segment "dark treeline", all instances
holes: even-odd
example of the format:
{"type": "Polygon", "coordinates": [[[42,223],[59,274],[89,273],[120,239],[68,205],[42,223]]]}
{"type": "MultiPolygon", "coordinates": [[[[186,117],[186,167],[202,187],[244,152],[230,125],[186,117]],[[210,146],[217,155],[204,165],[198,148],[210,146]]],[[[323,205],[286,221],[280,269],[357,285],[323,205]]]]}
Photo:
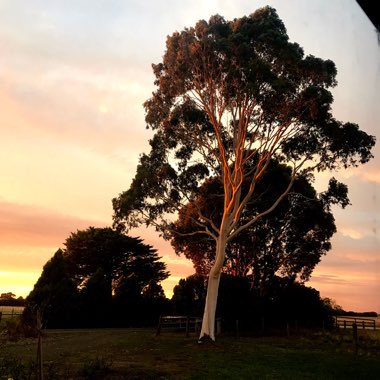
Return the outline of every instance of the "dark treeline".
{"type": "MultiPolygon", "coordinates": [[[[179,281],[173,292],[171,300],[166,297],[160,282],[170,275],[154,248],[137,238],[133,238],[110,228],[91,228],[73,233],[66,240],[63,249],[59,249],[45,265],[41,275],[31,292],[25,300],[21,297],[17,299],[13,293],[1,294],[0,301],[5,305],[25,305],[22,319],[24,326],[35,326],[39,314],[42,318],[43,328],[87,328],[110,327],[145,327],[157,325],[160,315],[177,315],[202,317],[207,289],[207,275],[195,274],[179,281]]],[[[331,299],[322,299],[318,291],[297,282],[295,275],[272,277],[265,287],[254,287],[250,276],[235,276],[224,272],[221,278],[216,317],[222,319],[222,328],[226,331],[234,329],[238,319],[241,331],[262,328],[264,322],[267,327],[282,328],[288,324],[295,324],[300,327],[310,327],[333,326],[333,316],[348,314],[331,299]]],[[[376,313],[359,313],[363,316],[376,316],[376,313]]]]}
{"type": "MultiPolygon", "coordinates": [[[[49,328],[145,327],[156,326],[160,315],[183,315],[201,317],[204,306],[207,285],[205,276],[193,275],[181,280],[175,288],[171,300],[166,298],[161,286],[151,281],[143,290],[138,284],[138,278],[132,276],[123,284],[123,288],[114,293],[111,297],[107,294],[104,273],[99,269],[84,288],[78,289],[64,271],[65,263],[62,254],[59,250],[52,259],[45,265],[43,274],[27,299],[27,306],[22,317],[26,324],[34,324],[37,310],[43,310],[44,327],[49,328]]],[[[329,302],[320,298],[319,292],[289,279],[277,277],[265,297],[253,293],[247,278],[240,278],[224,274],[221,280],[217,311],[217,317],[222,320],[223,331],[233,330],[238,319],[241,331],[261,329],[264,321],[267,328],[284,328],[287,323],[296,324],[300,327],[332,327],[334,310],[329,302]]]]}
{"type": "Polygon", "coordinates": [[[11,292],[7,292],[9,293],[2,293],[0,296],[0,306],[25,306],[25,299],[22,297],[21,296],[17,298],[15,294],[11,292]]]}
{"type": "MultiPolygon", "coordinates": [[[[223,331],[234,330],[238,320],[240,330],[262,330],[264,323],[266,328],[281,329],[290,324],[306,328],[323,327],[333,327],[334,308],[329,299],[322,299],[318,291],[297,282],[292,278],[275,277],[266,294],[262,295],[254,291],[248,278],[222,274],[217,307],[216,317],[221,319],[223,331]]],[[[176,314],[199,316],[203,309],[206,290],[206,285],[205,277],[198,275],[193,275],[181,280],[174,289],[174,293],[171,301],[173,309],[176,314]]]]}
{"type": "MultiPolygon", "coordinates": [[[[27,298],[27,306],[23,315],[24,323],[34,324],[37,310],[42,310],[44,315],[44,327],[49,328],[146,327],[156,326],[160,315],[176,315],[202,317],[207,287],[207,277],[195,274],[179,281],[170,300],[166,297],[161,286],[152,280],[141,290],[137,276],[130,276],[120,289],[109,298],[103,270],[98,270],[87,283],[85,287],[78,289],[68,276],[65,261],[61,250],[46,264],[42,275],[34,289],[27,298]]],[[[346,311],[329,298],[322,299],[318,291],[297,282],[291,278],[276,277],[264,297],[254,291],[248,278],[222,274],[217,309],[217,318],[221,318],[223,331],[235,330],[237,320],[242,331],[262,330],[264,322],[267,328],[282,329],[288,324],[302,328],[333,327],[335,316],[353,315],[367,317],[377,317],[377,312],[360,312],[346,311]]]]}
{"type": "Polygon", "coordinates": [[[169,301],[166,297],[160,283],[169,276],[165,265],[152,247],[143,243],[142,239],[129,237],[110,228],[91,228],[74,233],[66,240],[64,249],[59,249],[45,265],[41,275],[31,292],[26,299],[26,305],[22,318],[25,325],[34,325],[38,314],[42,317],[42,325],[47,328],[92,327],[114,327],[145,326],[157,323],[159,314],[169,312],[169,301]]]}
{"type": "Polygon", "coordinates": [[[375,318],[378,316],[377,312],[372,311],[364,312],[345,311],[343,310],[344,311],[340,311],[335,315],[344,316],[349,316],[366,317],[370,317],[375,318]]]}

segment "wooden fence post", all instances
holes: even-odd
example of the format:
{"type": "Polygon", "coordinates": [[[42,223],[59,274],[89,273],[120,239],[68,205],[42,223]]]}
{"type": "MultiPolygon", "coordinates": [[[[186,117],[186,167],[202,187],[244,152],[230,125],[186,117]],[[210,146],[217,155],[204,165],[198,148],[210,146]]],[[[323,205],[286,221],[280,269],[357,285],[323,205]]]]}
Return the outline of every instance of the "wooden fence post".
{"type": "Polygon", "coordinates": [[[357,355],[358,351],[358,331],[356,322],[354,322],[352,326],[353,330],[353,338],[355,350],[355,355],[357,355]]]}
{"type": "Polygon", "coordinates": [[[221,318],[217,318],[216,321],[216,335],[219,335],[217,336],[221,335],[221,318]]]}
{"type": "Polygon", "coordinates": [[[37,379],[39,380],[43,380],[43,362],[42,341],[42,327],[43,329],[42,313],[40,309],[38,309],[37,312],[37,322],[38,336],[37,357],[37,379]]]}
{"type": "Polygon", "coordinates": [[[160,316],[159,319],[158,328],[157,326],[156,336],[157,336],[159,335],[161,331],[162,321],[162,316],[160,316]]]}
{"type": "Polygon", "coordinates": [[[186,337],[189,337],[189,324],[190,318],[188,315],[186,318],[186,337]]]}

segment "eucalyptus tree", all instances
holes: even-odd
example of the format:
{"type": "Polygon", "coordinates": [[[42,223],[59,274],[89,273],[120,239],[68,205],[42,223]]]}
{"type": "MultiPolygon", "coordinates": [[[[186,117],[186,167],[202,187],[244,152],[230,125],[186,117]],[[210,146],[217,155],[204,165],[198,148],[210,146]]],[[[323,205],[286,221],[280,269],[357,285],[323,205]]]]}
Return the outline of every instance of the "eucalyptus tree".
{"type": "Polygon", "coordinates": [[[264,7],[247,16],[229,21],[218,15],[212,16],[208,22],[201,20],[194,26],[168,36],[162,62],[153,66],[156,89],[145,104],[147,127],[154,131],[150,153],[141,155],[136,175],[129,189],[113,200],[115,226],[131,228],[144,223],[155,226],[166,237],[170,237],[174,213],[191,201],[199,214],[196,222],[200,229],[192,234],[204,234],[215,240],[215,259],[208,277],[208,287],[200,339],[214,338],[214,322],[220,276],[224,262],[227,244],[241,232],[275,209],[288,193],[297,177],[307,176],[314,172],[356,166],[370,160],[375,139],[350,122],[344,123],[335,119],[331,113],[332,95],[328,88],[335,87],[337,70],[333,62],[305,54],[299,44],[290,42],[284,25],[274,8],[264,7]],[[269,207],[247,218],[241,218],[272,158],[293,168],[287,185],[269,207]],[[195,201],[202,183],[211,177],[219,177],[223,187],[222,217],[219,223],[202,213],[195,201]]]}

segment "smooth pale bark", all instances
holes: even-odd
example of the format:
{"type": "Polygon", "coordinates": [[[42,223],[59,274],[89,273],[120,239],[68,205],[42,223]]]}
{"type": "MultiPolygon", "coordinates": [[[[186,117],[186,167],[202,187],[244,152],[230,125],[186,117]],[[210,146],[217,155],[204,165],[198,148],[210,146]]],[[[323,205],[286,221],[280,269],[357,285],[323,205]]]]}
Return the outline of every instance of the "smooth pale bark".
{"type": "Polygon", "coordinates": [[[218,293],[220,278],[220,273],[216,276],[211,275],[211,271],[208,280],[207,294],[203,318],[201,331],[199,339],[210,337],[215,342],[215,323],[216,307],[217,303],[218,293]]]}
{"type": "Polygon", "coordinates": [[[216,252],[216,257],[215,262],[209,273],[207,292],[206,300],[203,318],[202,322],[202,326],[199,339],[201,341],[202,339],[209,338],[215,342],[215,323],[216,309],[218,296],[219,284],[221,275],[221,271],[224,263],[225,255],[226,238],[224,236],[220,236],[217,243],[216,252]]]}

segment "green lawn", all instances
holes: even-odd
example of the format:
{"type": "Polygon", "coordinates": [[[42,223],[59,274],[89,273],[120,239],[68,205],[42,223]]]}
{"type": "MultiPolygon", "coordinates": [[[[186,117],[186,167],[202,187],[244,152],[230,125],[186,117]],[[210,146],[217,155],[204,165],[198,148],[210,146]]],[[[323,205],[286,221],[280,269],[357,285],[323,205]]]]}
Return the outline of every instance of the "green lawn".
{"type": "MultiPolygon", "coordinates": [[[[195,334],[187,338],[183,333],[164,332],[156,338],[154,329],[100,329],[96,330],[47,330],[43,339],[43,354],[45,379],[277,379],[346,379],[379,379],[380,367],[380,350],[374,335],[367,337],[370,344],[356,354],[349,335],[338,335],[322,334],[305,336],[279,337],[240,337],[220,336],[216,343],[198,344],[195,334]]],[[[6,379],[10,373],[18,371],[19,380],[28,372],[32,372],[31,362],[35,360],[37,343],[36,339],[27,339],[22,341],[2,343],[0,347],[0,364],[3,363],[0,379],[6,379]]]]}

